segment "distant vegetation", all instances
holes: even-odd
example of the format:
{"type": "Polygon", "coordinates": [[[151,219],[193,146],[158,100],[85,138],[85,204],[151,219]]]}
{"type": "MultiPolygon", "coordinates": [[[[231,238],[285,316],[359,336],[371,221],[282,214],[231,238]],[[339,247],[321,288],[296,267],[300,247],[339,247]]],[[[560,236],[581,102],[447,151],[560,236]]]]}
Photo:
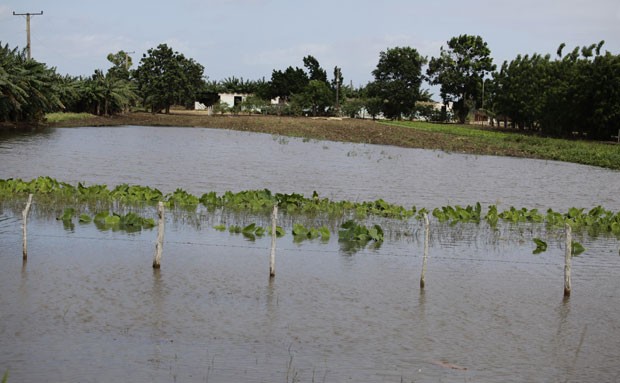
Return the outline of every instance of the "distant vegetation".
{"type": "Polygon", "coordinates": [[[381,116],[392,120],[419,119],[447,122],[454,118],[463,123],[471,119],[474,113],[490,117],[490,121],[555,137],[576,136],[599,140],[609,140],[620,131],[620,56],[603,51],[604,42],[575,49],[564,55],[565,44],[561,44],[554,58],[536,53],[519,55],[513,60],[504,62],[498,70],[491,57],[491,50],[480,36],[460,35],[449,40],[437,57],[425,58],[413,47],[394,47],[380,53],[377,67],[372,71],[373,81],[360,88],[346,85],[342,69],[336,66],[330,77],[314,56],[303,56],[303,68],[290,66],[283,70],[274,69],[269,80],[246,80],[232,76],[221,81],[206,81],[203,65],[163,44],[148,50],[134,70],[130,55],[123,51],[107,55],[112,67],[105,71],[98,69],[89,77],[62,76],[44,64],[26,58],[24,51],[0,45],[0,124],[34,124],[42,122],[46,113],[61,111],[109,116],[137,107],[145,108],[154,113],[169,113],[171,106],[180,105],[191,108],[196,100],[215,107],[219,113],[235,113],[257,111],[279,115],[346,116],[355,117],[361,114],[374,118],[381,116]],[[221,92],[251,94],[240,105],[217,104],[221,92]],[[443,108],[433,108],[429,91],[421,88],[424,82],[440,86],[443,108]],[[280,102],[273,106],[269,100],[279,98],[280,102]]]}

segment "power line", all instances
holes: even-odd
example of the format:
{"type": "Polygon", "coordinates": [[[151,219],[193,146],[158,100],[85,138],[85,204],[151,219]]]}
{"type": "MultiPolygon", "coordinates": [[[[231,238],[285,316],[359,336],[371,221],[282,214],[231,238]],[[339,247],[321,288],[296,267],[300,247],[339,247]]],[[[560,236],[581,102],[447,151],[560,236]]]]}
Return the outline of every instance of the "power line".
{"type": "Polygon", "coordinates": [[[30,26],[30,22],[31,16],[42,15],[43,15],[43,10],[38,13],[16,13],[14,10],[12,15],[17,16],[26,16],[27,41],[27,58],[31,60],[31,39],[30,26]]]}

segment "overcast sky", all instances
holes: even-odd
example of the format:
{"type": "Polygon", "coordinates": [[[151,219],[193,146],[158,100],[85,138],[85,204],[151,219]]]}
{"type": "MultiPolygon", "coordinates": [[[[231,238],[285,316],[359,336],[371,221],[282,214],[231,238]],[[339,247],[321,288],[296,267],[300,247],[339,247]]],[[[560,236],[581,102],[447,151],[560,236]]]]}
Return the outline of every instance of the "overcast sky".
{"type": "Polygon", "coordinates": [[[340,66],[346,82],[359,86],[369,82],[381,51],[398,46],[410,46],[429,58],[438,55],[441,47],[452,37],[462,34],[480,35],[488,44],[496,65],[526,53],[554,54],[560,43],[566,42],[567,50],[605,40],[604,50],[620,55],[620,0],[448,0],[438,1],[424,0],[199,0],[151,1],[115,0],[2,0],[0,4],[0,42],[24,48],[26,44],[26,19],[11,14],[44,11],[44,15],[33,17],[31,25],[33,58],[57,68],[60,74],[89,75],[96,69],[108,69],[110,65],[106,58],[107,54],[121,50],[131,51],[135,65],[148,49],[164,43],[202,64],[209,79],[218,80],[233,76],[249,79],[270,78],[272,70],[295,66],[303,67],[302,58],[307,55],[315,56],[331,78],[334,66],[340,66]]]}

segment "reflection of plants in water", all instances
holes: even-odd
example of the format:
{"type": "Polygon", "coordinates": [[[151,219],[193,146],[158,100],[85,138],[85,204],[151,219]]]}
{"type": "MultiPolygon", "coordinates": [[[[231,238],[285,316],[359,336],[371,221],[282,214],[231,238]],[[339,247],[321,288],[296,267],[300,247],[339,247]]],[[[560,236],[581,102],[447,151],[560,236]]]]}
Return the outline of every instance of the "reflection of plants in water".
{"type": "MultiPolygon", "coordinates": [[[[547,243],[539,238],[533,238],[533,242],[536,244],[536,248],[534,249],[533,254],[539,254],[545,252],[547,249],[547,243]]],[[[572,250],[571,255],[574,257],[578,256],[586,250],[584,246],[580,243],[575,241],[571,241],[571,248],[572,250]]]]}
{"type": "Polygon", "coordinates": [[[534,251],[533,250],[533,254],[539,254],[546,251],[547,249],[547,243],[539,238],[533,238],[533,241],[536,245],[536,247],[534,251]]]}
{"type": "Polygon", "coordinates": [[[311,240],[316,239],[320,237],[322,242],[328,242],[331,235],[329,230],[326,226],[322,226],[319,228],[310,227],[312,228],[307,228],[303,225],[299,223],[293,224],[292,234],[295,242],[299,243],[305,240],[311,240]]]}
{"type": "Polygon", "coordinates": [[[376,224],[370,227],[366,227],[365,225],[357,223],[353,220],[349,220],[341,225],[341,229],[339,231],[339,240],[342,250],[348,253],[356,251],[365,247],[367,244],[372,242],[374,248],[379,248],[384,239],[384,233],[382,228],[376,224]]]}
{"type": "MultiPolygon", "coordinates": [[[[88,224],[93,222],[99,230],[104,231],[111,230],[116,231],[120,230],[128,232],[137,232],[143,229],[152,229],[155,225],[153,218],[144,218],[133,212],[125,214],[111,213],[105,211],[98,213],[93,217],[85,213],[79,215],[78,220],[80,224],[88,224]]],[[[74,230],[73,220],[76,216],[76,209],[72,207],[64,208],[63,214],[55,219],[62,221],[65,229],[74,230]]]]}

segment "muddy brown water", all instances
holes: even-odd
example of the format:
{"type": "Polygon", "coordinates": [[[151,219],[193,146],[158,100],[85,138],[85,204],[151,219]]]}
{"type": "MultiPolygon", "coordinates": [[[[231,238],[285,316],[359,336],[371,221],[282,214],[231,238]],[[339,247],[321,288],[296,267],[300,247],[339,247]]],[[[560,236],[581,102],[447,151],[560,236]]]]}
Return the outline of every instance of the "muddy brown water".
{"type": "MultiPolygon", "coordinates": [[[[536,226],[501,226],[496,232],[483,225],[433,225],[425,292],[419,290],[422,244],[421,228],[414,222],[408,229],[412,235],[389,239],[378,249],[366,248],[354,253],[344,251],[335,236],[326,244],[311,240],[295,244],[290,234],[278,240],[275,280],[268,279],[269,238],[249,241],[240,236],[214,230],[212,218],[195,225],[168,216],[161,271],[151,269],[156,230],[129,233],[97,230],[91,223],[68,229],[42,212],[43,207],[35,205],[29,225],[29,262],[21,260],[21,216],[5,206],[0,212],[0,374],[9,369],[9,382],[89,382],[112,381],[151,382],[419,382],[617,381],[620,377],[620,256],[617,238],[577,236],[588,250],[573,261],[573,293],[569,300],[563,300],[563,252],[561,235],[551,233],[548,252],[534,256],[531,239],[543,230],[536,226]]],[[[127,182],[159,187],[166,192],[182,187],[195,193],[211,190],[241,190],[267,187],[274,191],[317,192],[328,197],[365,200],[379,198],[393,202],[431,207],[449,203],[490,203],[501,195],[502,203],[531,207],[547,205],[560,209],[573,205],[616,207],[613,192],[602,185],[593,195],[576,187],[577,200],[567,196],[571,192],[544,183],[532,191],[525,183],[507,197],[489,189],[495,184],[473,185],[489,177],[462,177],[456,169],[469,169],[472,175],[498,161],[510,163],[507,169],[488,171],[504,180],[495,185],[510,190],[507,173],[544,169],[559,180],[560,168],[584,182],[605,178],[616,185],[619,173],[567,164],[467,156],[393,148],[319,142],[204,129],[144,128],[60,129],[41,135],[27,135],[0,141],[1,178],[49,175],[64,181],[115,184],[127,182]],[[452,169],[464,185],[454,190],[457,181],[435,179],[418,168],[425,160],[437,168],[452,169]],[[410,172],[435,184],[436,194],[412,181],[391,176],[410,172]],[[288,161],[288,175],[261,170],[288,161]],[[529,204],[523,194],[547,198],[529,204]],[[191,137],[182,147],[178,133],[191,137]],[[160,151],[169,154],[158,161],[160,151]],[[41,158],[31,155],[36,148],[41,158]]]]}

